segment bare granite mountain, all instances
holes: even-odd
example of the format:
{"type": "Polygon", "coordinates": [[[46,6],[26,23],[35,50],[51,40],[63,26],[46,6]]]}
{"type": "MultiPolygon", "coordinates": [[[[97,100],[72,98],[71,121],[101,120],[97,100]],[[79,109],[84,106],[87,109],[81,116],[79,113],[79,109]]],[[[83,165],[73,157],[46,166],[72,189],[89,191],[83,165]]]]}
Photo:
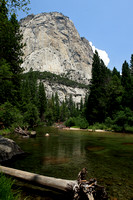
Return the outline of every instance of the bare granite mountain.
{"type": "MultiPolygon", "coordinates": [[[[31,67],[34,71],[38,71],[42,72],[47,71],[61,76],[66,77],[77,82],[82,83],[88,85],[91,78],[92,61],[93,53],[92,49],[89,43],[89,41],[84,38],[80,37],[80,36],[73,23],[69,18],[60,13],[56,12],[49,13],[43,13],[36,15],[30,15],[25,18],[20,20],[21,29],[23,34],[23,40],[26,44],[24,51],[24,62],[22,65],[26,72],[30,70],[31,67]]],[[[83,89],[83,91],[78,91],[72,92],[72,95],[79,96],[75,101],[79,102],[82,96],[84,98],[87,89],[83,89]]],[[[67,89],[61,88],[62,93],[62,99],[66,98],[67,93],[67,89]]],[[[44,79],[46,90],[47,92],[47,84],[49,88],[48,82],[46,83],[44,79]]],[[[58,91],[60,90],[58,86],[58,91]]],[[[72,90],[74,91],[74,87],[72,90]]],[[[52,85],[51,90],[52,92],[52,85]]]]}

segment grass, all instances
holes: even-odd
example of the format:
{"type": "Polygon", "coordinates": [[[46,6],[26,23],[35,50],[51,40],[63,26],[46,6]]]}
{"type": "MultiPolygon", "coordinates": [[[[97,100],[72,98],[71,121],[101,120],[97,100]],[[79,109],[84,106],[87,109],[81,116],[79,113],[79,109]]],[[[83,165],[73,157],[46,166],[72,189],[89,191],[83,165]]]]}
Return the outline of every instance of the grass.
{"type": "Polygon", "coordinates": [[[14,193],[12,190],[12,186],[14,182],[12,179],[4,177],[6,176],[1,173],[0,176],[0,200],[18,200],[20,196],[18,192],[14,193]]]}
{"type": "Polygon", "coordinates": [[[4,129],[0,130],[0,135],[7,135],[11,133],[10,129],[4,129]]]}

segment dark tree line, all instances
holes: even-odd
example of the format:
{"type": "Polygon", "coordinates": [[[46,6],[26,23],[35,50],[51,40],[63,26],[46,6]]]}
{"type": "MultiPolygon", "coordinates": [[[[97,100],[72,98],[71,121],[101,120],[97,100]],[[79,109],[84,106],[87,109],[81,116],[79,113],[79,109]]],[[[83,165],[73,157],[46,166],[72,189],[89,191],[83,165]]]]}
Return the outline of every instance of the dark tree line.
{"type": "Polygon", "coordinates": [[[92,73],[92,78],[90,86],[90,93],[88,99],[86,110],[86,117],[90,125],[97,123],[103,123],[112,129],[116,130],[117,131],[127,131],[132,132],[133,130],[133,72],[133,55],[131,55],[130,65],[125,61],[122,66],[122,72],[121,76],[120,73],[114,67],[113,71],[111,71],[105,66],[103,62],[99,57],[98,53],[96,51],[93,58],[92,73]]]}
{"type": "MultiPolygon", "coordinates": [[[[133,132],[133,59],[133,55],[131,55],[130,63],[124,62],[122,66],[122,74],[119,73],[115,67],[112,71],[106,67],[104,63],[100,58],[96,51],[93,58],[92,73],[92,79],[85,100],[81,99],[80,104],[76,105],[73,100],[71,95],[62,102],[60,101],[57,93],[53,94],[50,100],[46,96],[43,79],[52,78],[53,81],[58,81],[59,83],[68,79],[49,73],[43,73],[43,77],[39,72],[34,72],[31,70],[26,74],[22,74],[23,71],[21,67],[23,52],[22,50],[25,44],[21,43],[23,38],[14,10],[9,15],[9,7],[15,8],[18,7],[23,7],[27,5],[28,1],[16,1],[14,0],[10,1],[0,0],[0,124],[3,124],[5,127],[28,126],[32,127],[44,123],[47,125],[51,125],[55,122],[66,122],[66,126],[77,126],[81,128],[86,128],[89,126],[93,126],[111,130],[133,132]]],[[[69,81],[68,84],[71,85],[76,84],[75,82],[69,81]]],[[[79,85],[79,87],[84,87],[83,85],[79,85]]]]}
{"type": "Polygon", "coordinates": [[[19,92],[20,90],[20,82],[22,69],[20,66],[22,63],[22,56],[23,54],[22,49],[24,45],[22,42],[22,37],[23,37],[20,31],[18,21],[17,21],[15,13],[14,13],[9,17],[8,9],[6,4],[7,4],[5,0],[1,1],[0,2],[0,85],[1,103],[4,103],[5,101],[9,101],[13,103],[14,104],[16,104],[20,96],[19,92]]]}

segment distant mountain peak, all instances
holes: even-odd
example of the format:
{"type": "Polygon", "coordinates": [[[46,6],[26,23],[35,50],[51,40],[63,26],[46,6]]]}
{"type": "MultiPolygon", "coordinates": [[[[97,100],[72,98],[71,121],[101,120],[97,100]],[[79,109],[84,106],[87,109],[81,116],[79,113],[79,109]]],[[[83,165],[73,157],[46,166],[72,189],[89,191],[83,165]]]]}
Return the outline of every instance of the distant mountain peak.
{"type": "Polygon", "coordinates": [[[26,45],[24,52],[24,62],[22,66],[25,70],[26,73],[31,68],[35,71],[48,71],[55,74],[59,75],[64,76],[70,79],[81,83],[88,84],[91,78],[91,74],[93,53],[92,48],[88,40],[81,38],[72,21],[61,13],[55,12],[48,13],[43,13],[36,15],[32,14],[27,16],[27,17],[20,20],[21,28],[23,35],[23,40],[26,45]]]}

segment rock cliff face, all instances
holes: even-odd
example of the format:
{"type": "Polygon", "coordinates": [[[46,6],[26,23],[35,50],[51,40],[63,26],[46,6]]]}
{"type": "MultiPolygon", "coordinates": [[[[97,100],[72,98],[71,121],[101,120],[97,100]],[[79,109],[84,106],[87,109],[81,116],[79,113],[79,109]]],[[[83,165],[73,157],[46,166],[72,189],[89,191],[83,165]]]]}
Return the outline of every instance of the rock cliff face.
{"type": "MultiPolygon", "coordinates": [[[[26,45],[24,49],[24,62],[22,66],[25,70],[25,72],[29,71],[31,67],[35,71],[41,71],[39,72],[47,71],[58,75],[63,76],[75,81],[88,85],[91,78],[92,61],[93,53],[92,49],[89,43],[85,38],[81,38],[74,25],[72,21],[67,17],[61,14],[62,13],[53,12],[51,13],[44,13],[36,15],[30,15],[20,21],[21,28],[23,35],[23,40],[26,45]]],[[[87,91],[78,88],[74,90],[73,88],[66,87],[59,85],[55,85],[57,86],[52,85],[46,81],[44,81],[45,88],[46,88],[47,95],[49,98],[52,91],[53,93],[58,92],[60,100],[63,99],[66,94],[72,94],[73,98],[76,103],[80,102],[81,96],[83,99],[87,91]]]]}
{"type": "Polygon", "coordinates": [[[83,83],[88,84],[91,77],[91,69],[93,53],[92,49],[89,43],[85,38],[81,38],[78,33],[74,25],[71,20],[60,13],[54,12],[52,13],[44,13],[36,15],[30,15],[20,21],[21,27],[26,45],[24,52],[24,62],[22,66],[27,72],[31,67],[35,71],[39,70],[40,71],[49,71],[53,73],[61,75],[66,76],[71,79],[83,83]]]}
{"type": "Polygon", "coordinates": [[[46,93],[48,98],[51,98],[53,93],[54,95],[57,91],[59,98],[60,102],[65,102],[65,100],[70,98],[70,95],[72,95],[73,102],[76,102],[74,103],[79,104],[81,100],[81,97],[83,101],[84,100],[86,95],[88,92],[89,91],[85,88],[81,88],[75,87],[75,88],[68,86],[66,86],[62,84],[54,83],[54,84],[44,80],[43,83],[45,87],[46,93]]]}

